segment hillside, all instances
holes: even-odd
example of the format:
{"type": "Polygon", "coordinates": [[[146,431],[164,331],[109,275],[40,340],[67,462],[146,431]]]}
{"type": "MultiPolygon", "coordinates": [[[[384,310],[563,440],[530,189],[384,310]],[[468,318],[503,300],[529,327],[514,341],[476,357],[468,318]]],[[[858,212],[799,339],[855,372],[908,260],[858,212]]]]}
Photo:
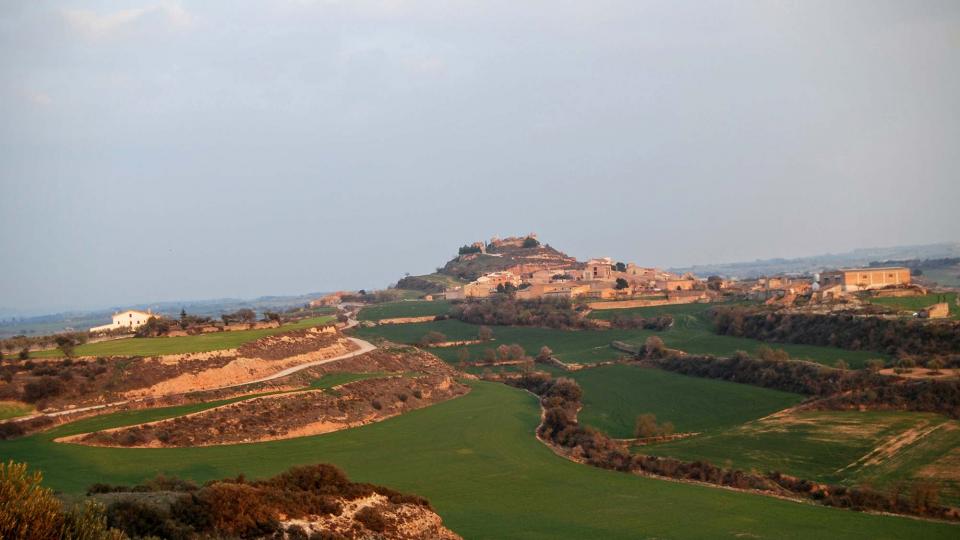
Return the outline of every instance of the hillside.
{"type": "Polygon", "coordinates": [[[536,235],[532,234],[525,237],[511,237],[503,239],[492,238],[485,246],[482,242],[461,248],[461,254],[446,263],[438,273],[465,280],[473,280],[487,273],[523,267],[526,269],[576,266],[580,264],[576,259],[546,244],[542,244],[536,239],[536,235]],[[475,248],[478,252],[463,252],[475,248]]]}

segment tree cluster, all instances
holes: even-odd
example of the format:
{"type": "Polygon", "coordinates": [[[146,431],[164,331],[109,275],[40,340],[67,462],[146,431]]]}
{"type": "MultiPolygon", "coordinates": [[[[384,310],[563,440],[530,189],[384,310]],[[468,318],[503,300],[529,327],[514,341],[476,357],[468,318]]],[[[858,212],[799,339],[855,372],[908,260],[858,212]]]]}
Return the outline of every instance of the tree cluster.
{"type": "Polygon", "coordinates": [[[470,301],[456,305],[451,309],[451,317],[473,324],[509,326],[534,326],[565,329],[583,328],[592,327],[591,322],[582,318],[568,299],[519,300],[505,296],[496,296],[487,301],[470,301]]]}
{"type": "Polygon", "coordinates": [[[643,329],[661,331],[668,329],[673,325],[674,321],[672,315],[667,315],[652,317],[632,316],[628,315],[614,314],[609,320],[612,328],[625,329],[643,329]]]}
{"type": "Polygon", "coordinates": [[[930,355],[960,353],[960,321],[931,321],[846,314],[800,314],[761,310],[741,307],[724,307],[712,309],[715,331],[719,334],[750,338],[771,342],[781,342],[836,347],[853,350],[871,350],[895,355],[904,353],[930,355]]]}

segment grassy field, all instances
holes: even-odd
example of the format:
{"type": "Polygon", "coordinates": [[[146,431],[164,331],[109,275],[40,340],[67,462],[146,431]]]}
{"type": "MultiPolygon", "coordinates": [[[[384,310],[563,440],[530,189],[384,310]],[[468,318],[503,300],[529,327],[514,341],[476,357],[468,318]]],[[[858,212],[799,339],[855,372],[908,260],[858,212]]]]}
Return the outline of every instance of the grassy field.
{"type": "MultiPolygon", "coordinates": [[[[695,354],[732,355],[736,350],[754,351],[765,343],[757,340],[716,335],[712,332],[704,312],[711,306],[702,304],[681,305],[597,311],[591,313],[591,317],[608,319],[617,313],[647,316],[670,314],[675,317],[674,327],[662,332],[643,330],[568,331],[545,328],[493,326],[494,342],[467,346],[473,359],[479,359],[483,349],[514,343],[520,344],[531,355],[535,355],[543,345],[548,345],[563,362],[590,363],[616,359],[624,354],[611,348],[610,343],[616,340],[641,344],[649,336],[658,335],[671,347],[695,354]]],[[[357,330],[360,337],[380,337],[400,343],[416,343],[429,331],[439,331],[452,340],[476,339],[479,327],[456,320],[445,320],[425,323],[381,326],[357,330]]],[[[849,351],[830,347],[784,344],[769,344],[774,347],[786,349],[792,357],[808,359],[827,365],[834,365],[838,359],[844,359],[852,369],[862,367],[867,360],[884,356],[870,351],[849,351]]],[[[434,354],[449,362],[456,362],[460,347],[431,349],[434,354]]]]}
{"type": "Polygon", "coordinates": [[[773,417],[752,422],[731,430],[644,448],[637,451],[689,460],[707,460],[713,463],[763,471],[777,470],[795,476],[827,482],[866,485],[882,488],[901,481],[908,483],[920,480],[935,480],[943,486],[943,499],[954,504],[960,501],[960,423],[938,415],[924,413],[892,412],[815,411],[790,414],[784,418],[773,417]]]}
{"type": "Polygon", "coordinates": [[[448,313],[450,308],[450,302],[443,300],[437,300],[433,301],[407,301],[393,302],[374,305],[362,308],[358,316],[358,320],[373,321],[384,319],[406,317],[417,317],[442,315],[448,313]]]}
{"type": "Polygon", "coordinates": [[[678,432],[715,432],[730,428],[792,406],[801,401],[802,396],[758,387],[715,380],[691,377],[665,371],[624,365],[613,365],[571,373],[567,375],[577,380],[584,392],[584,407],[579,415],[580,421],[604,431],[614,437],[631,438],[636,417],[640,413],[655,413],[659,421],[671,421],[678,432]]]}
{"type": "Polygon", "coordinates": [[[0,420],[8,419],[26,415],[31,413],[35,410],[33,406],[29,404],[17,401],[0,401],[0,420]]]}
{"type": "MultiPolygon", "coordinates": [[[[609,347],[612,340],[624,340],[636,337],[638,332],[630,330],[586,331],[567,331],[545,328],[501,326],[491,327],[495,341],[466,346],[474,359],[480,359],[483,349],[496,347],[501,344],[520,344],[530,356],[536,355],[542,345],[548,345],[559,359],[565,362],[592,363],[608,360],[614,360],[624,354],[609,347]]],[[[416,343],[429,331],[439,331],[452,340],[469,340],[476,339],[480,327],[455,320],[443,320],[424,323],[397,325],[388,325],[359,329],[356,334],[361,337],[382,337],[391,341],[403,343],[416,343]]],[[[449,362],[455,362],[461,347],[429,349],[432,353],[449,362]]]]}
{"type": "MultiPolygon", "coordinates": [[[[642,316],[647,317],[669,314],[674,317],[674,326],[659,334],[668,347],[679,349],[692,354],[710,354],[720,356],[728,356],[739,350],[754,352],[759,347],[765,345],[786,350],[792,358],[805,359],[831,366],[841,359],[845,360],[850,368],[862,368],[867,360],[873,358],[885,358],[885,355],[869,351],[852,351],[829,347],[776,343],[767,343],[753,339],[719,335],[713,332],[706,311],[712,306],[708,304],[687,304],[679,305],[593,311],[589,316],[597,319],[608,320],[616,315],[642,316]]],[[[634,339],[626,340],[639,344],[648,336],[655,333],[646,331],[634,339]]]]}
{"type": "Polygon", "coordinates": [[[318,436],[262,443],[186,449],[109,449],[51,443],[54,437],[156,418],[156,411],[142,411],[80,421],[43,434],[0,443],[0,458],[27,461],[44,472],[46,485],[69,494],[82,493],[92,482],[129,483],[143,481],[161,472],[189,477],[198,481],[234,476],[265,477],[297,464],[328,462],[342,466],[353,480],[374,482],[428,497],[451,529],[468,538],[704,538],[708,537],[753,538],[955,538],[959,529],[955,526],[894,517],[863,514],[718,489],[643,478],[572,463],[556,456],[532,436],[540,413],[534,396],[495,383],[471,383],[474,389],[469,395],[364,427],[318,436]]]}
{"type": "MultiPolygon", "coordinates": [[[[152,356],[159,355],[204,352],[235,348],[245,343],[270,335],[331,323],[335,318],[328,316],[323,316],[305,319],[276,328],[211,333],[193,336],[121,339],[81,345],[76,348],[75,355],[80,356],[152,356]]],[[[31,358],[53,358],[62,357],[62,353],[57,349],[31,353],[31,358]]]]}
{"type": "Polygon", "coordinates": [[[867,300],[872,303],[906,311],[911,312],[915,312],[919,310],[930,306],[936,303],[945,301],[949,304],[951,317],[955,319],[960,319],[960,306],[956,305],[957,293],[943,293],[939,294],[933,293],[925,295],[910,297],[868,297],[867,300]]]}

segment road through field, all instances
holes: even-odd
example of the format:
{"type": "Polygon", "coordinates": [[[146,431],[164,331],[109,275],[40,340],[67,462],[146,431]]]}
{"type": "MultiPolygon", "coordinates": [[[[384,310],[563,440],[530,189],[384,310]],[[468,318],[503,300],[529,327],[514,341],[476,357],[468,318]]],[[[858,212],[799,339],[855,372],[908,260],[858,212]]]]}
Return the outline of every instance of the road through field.
{"type": "MultiPolygon", "coordinates": [[[[285,369],[271,375],[259,379],[205,389],[205,391],[210,391],[231,388],[260,383],[282,378],[305,369],[361,355],[376,349],[376,346],[367,341],[352,337],[346,338],[357,345],[359,349],[331,358],[302,364],[285,369]]],[[[57,417],[72,414],[97,410],[124,405],[139,400],[124,400],[110,403],[91,406],[37,414],[15,418],[8,421],[19,422],[45,416],[50,417],[57,417]]],[[[350,320],[342,329],[350,328],[357,325],[357,320],[350,320]]],[[[169,394],[164,397],[187,394],[193,392],[184,392],[179,394],[169,394]]]]}

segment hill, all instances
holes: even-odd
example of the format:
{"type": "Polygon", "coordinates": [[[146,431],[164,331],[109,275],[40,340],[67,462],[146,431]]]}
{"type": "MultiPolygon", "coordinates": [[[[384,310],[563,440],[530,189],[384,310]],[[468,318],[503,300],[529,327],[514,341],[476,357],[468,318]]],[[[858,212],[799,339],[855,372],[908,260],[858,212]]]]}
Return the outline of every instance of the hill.
{"type": "Polygon", "coordinates": [[[540,268],[570,267],[580,265],[576,259],[546,244],[541,244],[534,233],[523,237],[493,238],[487,243],[478,242],[468,246],[462,246],[457,257],[447,262],[438,273],[444,275],[466,280],[474,280],[486,273],[509,270],[517,272],[534,270],[540,268]]]}

